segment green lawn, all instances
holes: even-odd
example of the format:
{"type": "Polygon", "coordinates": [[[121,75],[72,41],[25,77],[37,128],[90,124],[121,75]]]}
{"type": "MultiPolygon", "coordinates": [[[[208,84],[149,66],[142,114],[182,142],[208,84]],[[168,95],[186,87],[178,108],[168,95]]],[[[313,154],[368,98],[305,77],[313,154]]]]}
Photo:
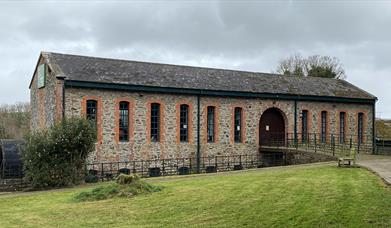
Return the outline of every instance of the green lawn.
{"type": "Polygon", "coordinates": [[[83,191],[93,186],[45,192],[41,192],[0,196],[0,227],[92,227],[110,226],[114,227],[155,226],[170,227],[217,226],[282,227],[292,226],[303,227],[391,227],[391,190],[376,176],[364,169],[356,168],[338,168],[333,165],[312,165],[266,169],[208,175],[149,179],[153,184],[165,187],[163,191],[128,199],[120,198],[94,202],[76,203],[71,198],[78,192],[83,191]]]}

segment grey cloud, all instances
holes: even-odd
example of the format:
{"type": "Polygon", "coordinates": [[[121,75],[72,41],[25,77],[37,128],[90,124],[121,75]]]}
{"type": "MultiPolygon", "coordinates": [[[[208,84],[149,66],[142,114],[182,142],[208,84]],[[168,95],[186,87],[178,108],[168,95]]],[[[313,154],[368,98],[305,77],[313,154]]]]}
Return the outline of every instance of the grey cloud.
{"type": "Polygon", "coordinates": [[[369,78],[377,75],[382,80],[390,81],[391,69],[389,62],[391,50],[391,32],[388,28],[391,23],[391,3],[386,1],[244,1],[165,1],[148,2],[118,1],[63,1],[45,1],[19,2],[0,2],[0,66],[3,70],[0,74],[0,103],[8,103],[20,100],[28,100],[28,92],[27,88],[38,54],[42,50],[159,62],[229,68],[243,70],[271,72],[275,68],[278,60],[292,53],[330,55],[340,58],[344,64],[350,81],[375,94],[379,93],[379,110],[386,110],[387,116],[391,118],[391,111],[385,107],[391,106],[390,96],[380,91],[387,91],[386,83],[377,83],[369,78]]]}

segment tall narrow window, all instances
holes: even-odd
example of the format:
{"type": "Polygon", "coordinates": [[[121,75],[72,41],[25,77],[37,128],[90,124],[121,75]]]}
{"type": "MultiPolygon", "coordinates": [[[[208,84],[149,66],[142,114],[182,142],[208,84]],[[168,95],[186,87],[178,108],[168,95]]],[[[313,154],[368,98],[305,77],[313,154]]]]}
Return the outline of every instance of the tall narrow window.
{"type": "Polygon", "coordinates": [[[128,141],[129,139],[129,103],[127,102],[120,102],[119,105],[119,140],[122,141],[128,141]]]}
{"type": "Polygon", "coordinates": [[[189,130],[188,132],[189,125],[188,127],[189,117],[189,106],[185,104],[181,104],[183,105],[180,105],[180,141],[183,142],[188,142],[188,138],[189,138],[188,134],[189,130]]]}
{"type": "Polygon", "coordinates": [[[151,134],[151,141],[154,142],[159,142],[160,138],[160,104],[156,103],[152,103],[151,106],[151,128],[150,126],[151,134]]]}
{"type": "Polygon", "coordinates": [[[242,108],[238,107],[237,106],[234,110],[234,141],[237,143],[241,143],[242,141],[242,108]]]}
{"type": "Polygon", "coordinates": [[[207,109],[207,142],[215,142],[215,107],[211,106],[210,105],[207,109]]]}
{"type": "Polygon", "coordinates": [[[327,113],[326,111],[322,111],[321,114],[321,141],[322,143],[326,143],[327,127],[327,113]]]}
{"type": "Polygon", "coordinates": [[[363,143],[363,119],[364,115],[363,113],[359,113],[358,116],[358,143],[361,144],[363,143]]]}
{"type": "Polygon", "coordinates": [[[307,142],[308,136],[308,112],[307,110],[303,110],[302,113],[302,142],[305,143],[307,142]]]}
{"type": "Polygon", "coordinates": [[[97,120],[97,101],[95,100],[87,100],[86,105],[86,117],[89,121],[90,120],[96,124],[97,120]]]}
{"type": "Polygon", "coordinates": [[[339,129],[339,140],[341,144],[345,143],[345,133],[346,129],[345,131],[346,114],[345,112],[340,112],[339,129]]]}

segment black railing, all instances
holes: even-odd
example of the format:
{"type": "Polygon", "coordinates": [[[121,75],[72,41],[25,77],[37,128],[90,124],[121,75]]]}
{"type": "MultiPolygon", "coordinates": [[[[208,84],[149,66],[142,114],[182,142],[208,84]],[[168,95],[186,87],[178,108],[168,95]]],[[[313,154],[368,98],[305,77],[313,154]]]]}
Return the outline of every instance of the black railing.
{"type": "Polygon", "coordinates": [[[389,139],[384,139],[378,138],[376,139],[376,143],[375,154],[378,155],[391,155],[391,140],[389,139]]]}
{"type": "MultiPolygon", "coordinates": [[[[350,152],[353,147],[359,153],[373,153],[373,145],[370,138],[365,136],[363,142],[358,142],[358,136],[351,136],[341,137],[337,135],[330,134],[325,137],[317,133],[310,133],[303,136],[302,134],[286,133],[283,138],[280,133],[276,138],[270,133],[267,140],[260,138],[260,153],[237,155],[225,156],[211,156],[199,158],[200,173],[206,173],[221,172],[272,166],[287,165],[286,156],[288,150],[293,150],[324,154],[330,156],[337,157],[350,152]],[[272,153],[268,153],[270,149],[274,149],[272,153]]],[[[120,173],[134,173],[144,177],[148,177],[178,175],[192,174],[197,173],[197,160],[194,156],[188,158],[141,160],[114,162],[97,162],[86,165],[85,172],[88,176],[92,176],[96,179],[101,180],[109,180],[115,177],[120,173]]],[[[18,178],[22,179],[23,175],[23,167],[19,163],[18,167],[2,164],[0,168],[0,179],[13,179],[18,178]]],[[[375,145],[375,154],[384,154],[391,155],[391,141],[378,140],[375,145]]]]}
{"type": "MultiPolygon", "coordinates": [[[[111,180],[116,177],[121,173],[130,174],[137,174],[142,177],[152,177],[178,175],[185,175],[197,173],[196,159],[192,157],[191,158],[169,159],[141,160],[114,162],[101,162],[86,164],[85,171],[86,180],[103,181],[111,180]]],[[[210,173],[231,171],[255,168],[286,165],[286,162],[281,155],[281,153],[270,153],[266,154],[249,154],[226,156],[216,156],[200,157],[200,173],[210,173]]],[[[19,172],[13,173],[6,171],[9,175],[0,177],[0,191],[5,188],[9,189],[7,185],[12,184],[13,186],[20,187],[26,186],[29,184],[23,180],[23,168],[21,164],[19,167],[13,167],[12,171],[19,170],[19,172]],[[6,183],[5,187],[3,183],[6,183]]]]}
{"type": "MultiPolygon", "coordinates": [[[[177,175],[197,174],[196,158],[182,158],[180,159],[168,159],[146,160],[98,163],[92,163],[87,165],[86,169],[90,176],[94,176],[95,180],[99,180],[103,181],[112,179],[121,173],[130,174],[137,174],[143,177],[151,177],[177,175]]],[[[200,173],[210,173],[232,171],[246,169],[266,167],[286,165],[286,162],[282,153],[270,153],[266,154],[237,155],[227,156],[220,156],[200,157],[200,173]]]]}
{"type": "Polygon", "coordinates": [[[24,176],[23,167],[24,166],[20,163],[11,163],[3,164],[5,163],[0,163],[0,178],[4,179],[11,178],[19,178],[24,176]]]}
{"type": "Polygon", "coordinates": [[[341,136],[337,134],[333,134],[323,135],[318,133],[314,133],[302,134],[287,133],[282,137],[281,133],[273,134],[275,133],[269,133],[266,138],[260,138],[260,150],[266,150],[271,148],[292,149],[316,153],[323,153],[328,155],[337,157],[347,153],[353,148],[359,153],[365,153],[372,154],[375,150],[373,148],[372,138],[364,136],[360,141],[357,135],[341,136]]]}

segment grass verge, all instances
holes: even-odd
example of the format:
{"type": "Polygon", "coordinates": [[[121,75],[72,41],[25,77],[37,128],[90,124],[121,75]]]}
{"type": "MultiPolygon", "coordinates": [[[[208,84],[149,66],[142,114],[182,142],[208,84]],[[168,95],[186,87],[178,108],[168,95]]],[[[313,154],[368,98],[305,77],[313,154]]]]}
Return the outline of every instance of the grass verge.
{"type": "Polygon", "coordinates": [[[164,187],[164,191],[127,198],[117,197],[96,201],[74,202],[73,197],[78,193],[101,186],[108,186],[110,183],[102,183],[89,187],[67,189],[59,191],[25,194],[12,196],[0,197],[0,226],[5,227],[147,227],[201,227],[205,226],[220,227],[375,227],[391,227],[391,191],[379,178],[367,170],[359,168],[350,169],[346,168],[342,169],[334,165],[308,166],[286,167],[244,172],[233,172],[229,174],[181,177],[159,178],[149,179],[148,182],[164,187]]]}

